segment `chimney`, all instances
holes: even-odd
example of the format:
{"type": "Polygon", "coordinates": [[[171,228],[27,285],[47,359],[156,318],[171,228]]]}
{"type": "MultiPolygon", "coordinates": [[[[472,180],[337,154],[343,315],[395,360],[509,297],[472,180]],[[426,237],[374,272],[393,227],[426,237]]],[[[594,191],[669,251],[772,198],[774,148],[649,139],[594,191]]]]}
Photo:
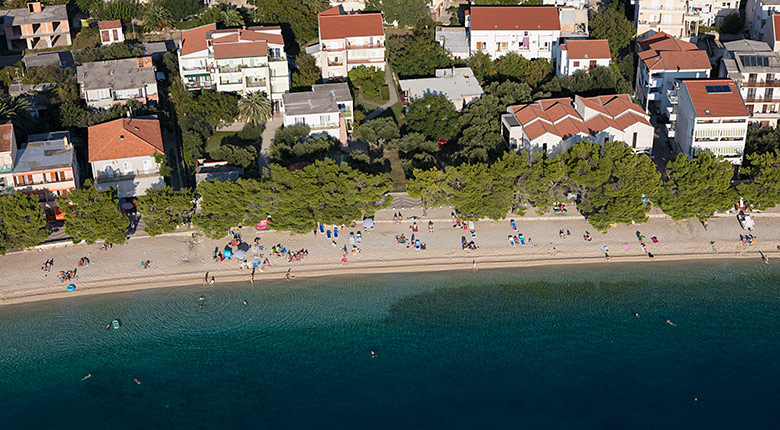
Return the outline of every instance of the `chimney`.
{"type": "Polygon", "coordinates": [[[42,12],[42,6],[40,2],[31,2],[27,3],[27,8],[29,13],[38,13],[42,12]]]}
{"type": "Polygon", "coordinates": [[[67,148],[70,146],[70,143],[67,135],[63,137],[64,146],[67,148]]]}

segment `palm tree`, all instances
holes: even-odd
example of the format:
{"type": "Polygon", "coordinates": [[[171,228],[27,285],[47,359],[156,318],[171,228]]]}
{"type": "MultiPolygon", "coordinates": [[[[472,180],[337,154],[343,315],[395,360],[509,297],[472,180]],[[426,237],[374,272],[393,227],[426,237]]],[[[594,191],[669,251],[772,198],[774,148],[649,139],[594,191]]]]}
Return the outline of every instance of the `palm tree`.
{"type": "Polygon", "coordinates": [[[224,26],[229,28],[232,27],[238,27],[244,25],[244,20],[240,13],[236,9],[227,8],[220,13],[220,18],[224,26]]]}
{"type": "Polygon", "coordinates": [[[144,18],[145,25],[149,30],[158,31],[170,26],[173,20],[172,14],[160,4],[155,2],[147,6],[144,18]]]}
{"type": "Polygon", "coordinates": [[[271,116],[272,110],[271,104],[265,92],[253,92],[245,95],[238,103],[238,118],[246,122],[255,126],[265,123],[271,116]]]}
{"type": "Polygon", "coordinates": [[[28,129],[32,124],[32,118],[30,115],[30,104],[27,99],[20,97],[0,97],[0,121],[5,121],[10,120],[14,126],[23,129],[28,129]]]}

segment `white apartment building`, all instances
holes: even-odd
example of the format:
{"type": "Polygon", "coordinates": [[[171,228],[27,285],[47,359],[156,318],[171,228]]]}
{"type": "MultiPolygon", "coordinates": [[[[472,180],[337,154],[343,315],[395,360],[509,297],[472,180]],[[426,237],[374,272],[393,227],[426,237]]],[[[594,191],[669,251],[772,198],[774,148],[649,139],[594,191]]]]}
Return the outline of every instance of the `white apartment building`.
{"type": "Polygon", "coordinates": [[[557,51],[556,62],[556,76],[563,76],[572,75],[579,70],[585,70],[599,66],[608,67],[611,62],[612,57],[607,39],[600,39],[598,40],[568,40],[561,44],[557,51]]]}
{"type": "Polygon", "coordinates": [[[123,104],[130,100],[134,100],[145,104],[151,101],[158,102],[158,92],[155,68],[151,57],[132,58],[85,63],[77,67],[77,80],[82,98],[86,101],[88,106],[100,109],[107,109],[116,104],[123,104]]]}
{"type": "Polygon", "coordinates": [[[697,37],[700,26],[712,26],[720,24],[724,18],[732,13],[739,11],[739,0],[635,0],[634,18],[638,37],[644,37],[663,32],[676,37],[689,39],[697,37]]]}
{"type": "Polygon", "coordinates": [[[204,26],[182,31],[178,50],[180,74],[186,87],[193,90],[208,88],[223,91],[244,93],[262,91],[266,93],[278,109],[283,94],[290,89],[290,74],[282,34],[280,27],[256,27],[225,29],[217,30],[215,24],[209,24],[204,26]]]}
{"type": "Polygon", "coordinates": [[[9,194],[14,192],[13,170],[18,149],[13,125],[9,120],[0,125],[0,195],[9,194]]]}
{"type": "Polygon", "coordinates": [[[148,189],[164,187],[165,183],[159,172],[159,166],[154,156],[158,154],[164,154],[163,145],[159,121],[155,119],[122,118],[89,127],[88,157],[96,188],[102,191],[114,186],[120,199],[144,195],[148,189]]]}
{"type": "Polygon", "coordinates": [[[404,106],[429,94],[445,96],[454,106],[459,111],[463,111],[467,105],[480,98],[483,94],[483,90],[479,82],[474,76],[473,71],[468,67],[437,69],[435,73],[436,77],[399,80],[401,101],[404,106]]]}
{"type": "Polygon", "coordinates": [[[719,77],[733,79],[736,83],[745,102],[749,117],[749,124],[762,127],[776,126],[780,117],[780,54],[771,50],[767,43],[743,39],[724,43],[725,50],[723,59],[721,63],[719,77]]]}
{"type": "Polygon", "coordinates": [[[621,141],[630,146],[635,153],[649,153],[652,149],[654,130],[647,116],[639,106],[633,103],[628,94],[608,95],[610,96],[564,98],[538,100],[533,103],[508,107],[506,114],[502,115],[502,135],[509,150],[530,152],[537,151],[544,152],[551,156],[556,156],[581,141],[588,141],[602,144],[606,141],[621,141]]]}
{"type": "Polygon", "coordinates": [[[385,36],[382,16],[378,13],[360,13],[346,14],[340,7],[335,7],[318,14],[319,30],[319,44],[306,50],[314,56],[322,72],[322,78],[326,80],[346,77],[350,69],[362,66],[385,70],[385,36]]]}
{"type": "Polygon", "coordinates": [[[764,40],[765,30],[770,21],[772,16],[776,11],[780,11],[780,0],[747,0],[745,11],[745,26],[748,31],[750,38],[754,40],[764,40]]]}
{"type": "MultiPolygon", "coordinates": [[[[679,39],[665,33],[659,33],[637,43],[639,62],[635,86],[636,97],[646,112],[652,110],[660,114],[670,115],[668,110],[672,104],[668,97],[668,93],[676,88],[680,79],[705,78],[709,76],[712,67],[707,53],[693,44],[679,39]]],[[[669,128],[669,137],[673,136],[674,130],[669,128]]]]}
{"type": "Polygon", "coordinates": [[[678,102],[675,106],[676,150],[692,158],[699,152],[708,151],[738,165],[742,165],[747,130],[748,113],[738,87],[732,79],[706,79],[702,80],[682,80],[677,91],[678,102]]]}
{"type": "Polygon", "coordinates": [[[348,138],[353,126],[353,113],[354,109],[352,96],[347,83],[314,84],[312,91],[304,92],[287,93],[283,95],[284,101],[282,110],[283,116],[283,123],[284,127],[300,124],[308,126],[310,130],[310,135],[321,135],[326,134],[338,140],[344,145],[348,145],[348,138]]]}
{"type": "Polygon", "coordinates": [[[525,7],[521,6],[474,6],[467,11],[465,24],[471,53],[482,52],[496,58],[504,55],[509,52],[514,52],[528,59],[543,58],[552,61],[561,36],[561,27],[558,8],[554,6],[525,7]]]}

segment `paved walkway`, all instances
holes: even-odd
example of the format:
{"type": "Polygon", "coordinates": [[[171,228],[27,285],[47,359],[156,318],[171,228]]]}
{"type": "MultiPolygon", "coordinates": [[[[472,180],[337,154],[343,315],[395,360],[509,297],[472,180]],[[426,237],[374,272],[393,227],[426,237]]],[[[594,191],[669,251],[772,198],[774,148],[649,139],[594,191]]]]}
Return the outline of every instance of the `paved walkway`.
{"type": "MultiPolygon", "coordinates": [[[[389,100],[385,103],[375,110],[366,115],[366,120],[372,119],[382,114],[386,110],[398,102],[398,95],[395,84],[393,78],[392,71],[389,65],[390,64],[386,64],[385,70],[386,78],[386,83],[389,89],[389,100]]],[[[371,103],[363,100],[360,94],[360,100],[367,103],[371,103]]]]}
{"type": "Polygon", "coordinates": [[[269,166],[268,152],[276,132],[283,124],[283,118],[281,112],[276,112],[269,121],[265,124],[265,128],[262,135],[261,149],[258,154],[258,165],[261,172],[263,168],[269,166]]]}

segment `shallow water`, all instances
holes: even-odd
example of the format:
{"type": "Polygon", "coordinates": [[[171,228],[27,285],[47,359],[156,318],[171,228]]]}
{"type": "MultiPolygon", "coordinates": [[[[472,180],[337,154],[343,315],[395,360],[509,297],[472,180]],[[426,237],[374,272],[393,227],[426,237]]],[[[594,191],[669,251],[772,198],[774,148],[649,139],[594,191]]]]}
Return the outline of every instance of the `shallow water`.
{"type": "Polygon", "coordinates": [[[757,262],[696,262],[631,265],[622,264],[405,275],[378,275],[242,285],[192,286],[0,307],[0,422],[3,428],[192,428],[584,428],[588,429],[745,428],[773,425],[779,417],[780,353],[780,269],[757,262]],[[114,318],[122,320],[121,330],[106,330],[104,325],[114,318]],[[201,293],[206,297],[203,310],[197,304],[201,293]]]}

